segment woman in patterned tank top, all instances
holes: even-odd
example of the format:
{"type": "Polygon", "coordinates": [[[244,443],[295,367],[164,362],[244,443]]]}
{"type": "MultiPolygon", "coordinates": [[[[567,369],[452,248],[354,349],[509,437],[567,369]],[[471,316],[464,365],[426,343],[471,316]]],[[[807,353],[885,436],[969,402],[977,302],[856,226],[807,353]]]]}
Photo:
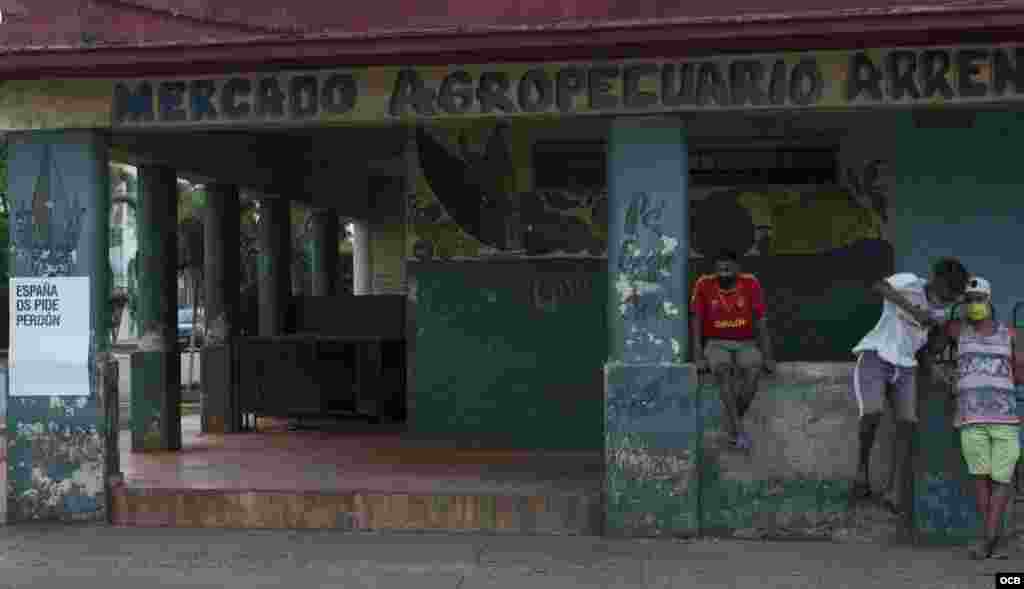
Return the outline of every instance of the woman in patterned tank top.
{"type": "Polygon", "coordinates": [[[968,282],[966,317],[949,322],[946,328],[947,335],[957,343],[956,397],[956,412],[953,425],[960,431],[962,452],[970,474],[975,478],[976,504],[984,524],[984,537],[971,546],[969,554],[974,559],[997,558],[1005,557],[997,549],[999,542],[999,526],[1013,492],[1013,475],[1020,455],[1019,418],[1016,407],[1015,381],[1024,376],[1024,370],[1014,368],[1023,365],[1021,354],[1016,351],[1014,330],[995,321],[992,316],[991,287],[984,278],[976,277],[968,282]]]}

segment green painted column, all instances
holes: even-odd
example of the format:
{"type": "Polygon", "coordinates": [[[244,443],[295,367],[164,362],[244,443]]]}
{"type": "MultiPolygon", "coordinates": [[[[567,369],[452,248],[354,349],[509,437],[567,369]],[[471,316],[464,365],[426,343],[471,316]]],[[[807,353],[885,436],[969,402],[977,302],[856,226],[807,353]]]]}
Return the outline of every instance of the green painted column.
{"type": "Polygon", "coordinates": [[[240,306],[240,202],[238,186],[214,183],[206,185],[207,201],[204,214],[204,296],[206,329],[204,345],[201,354],[201,432],[206,433],[225,433],[233,431],[237,420],[231,404],[230,351],[225,344],[238,332],[238,313],[240,306]]]}
{"type": "Polygon", "coordinates": [[[669,118],[623,118],[612,120],[608,142],[609,216],[608,300],[609,360],[605,367],[607,494],[606,528],[609,534],[654,536],[696,533],[699,529],[697,467],[699,432],[692,366],[683,364],[687,343],[688,166],[685,133],[680,120],[669,118]]]}
{"type": "MultiPolygon", "coordinates": [[[[108,136],[90,131],[9,133],[7,188],[12,209],[10,217],[10,245],[13,250],[11,276],[17,278],[60,277],[88,277],[90,281],[89,325],[90,333],[88,349],[79,351],[87,357],[91,393],[85,396],[63,396],[59,390],[43,396],[10,396],[6,409],[7,522],[104,520],[107,512],[105,473],[108,435],[96,368],[110,348],[109,195],[108,136]]],[[[12,351],[18,344],[15,332],[10,333],[12,351]]],[[[18,370],[16,365],[11,368],[13,376],[18,370]]]]}
{"type": "Polygon", "coordinates": [[[140,337],[138,351],[131,355],[131,410],[132,452],[181,449],[180,396],[180,361],[176,343],[177,323],[177,180],[175,170],[160,166],[141,166],[139,170],[138,237],[138,273],[140,337]]]}
{"type": "Polygon", "coordinates": [[[340,225],[337,213],[332,209],[322,209],[316,211],[313,216],[312,279],[313,296],[333,296],[337,294],[339,267],[339,243],[340,225]]]}
{"type": "Polygon", "coordinates": [[[240,199],[238,186],[212,183],[206,186],[207,201],[204,213],[204,298],[207,326],[207,343],[219,343],[237,332],[237,314],[240,304],[240,199]]]}
{"type": "Polygon", "coordinates": [[[260,211],[260,226],[261,248],[259,269],[258,302],[259,311],[258,318],[259,326],[258,331],[260,336],[268,336],[281,335],[284,330],[285,313],[291,291],[291,246],[290,201],[283,198],[273,198],[263,202],[260,211]]]}

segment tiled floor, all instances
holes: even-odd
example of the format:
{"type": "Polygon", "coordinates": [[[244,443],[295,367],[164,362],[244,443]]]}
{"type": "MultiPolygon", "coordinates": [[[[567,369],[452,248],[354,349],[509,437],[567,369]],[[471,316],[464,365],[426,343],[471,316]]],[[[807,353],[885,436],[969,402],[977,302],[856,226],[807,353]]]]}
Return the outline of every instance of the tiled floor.
{"type": "Polygon", "coordinates": [[[121,463],[127,487],[194,490],[325,492],[350,492],[539,495],[600,492],[603,482],[603,458],[599,452],[558,453],[492,449],[458,449],[396,433],[354,424],[349,432],[295,431],[278,430],[225,435],[200,435],[198,417],[183,418],[183,451],[160,453],[131,453],[129,432],[122,432],[120,440],[121,463]]]}
{"type": "Polygon", "coordinates": [[[481,531],[541,534],[595,534],[600,530],[602,519],[603,462],[601,453],[543,453],[520,450],[462,449],[451,441],[414,439],[401,433],[353,423],[342,431],[265,431],[226,435],[199,435],[198,417],[183,418],[184,449],[179,452],[131,453],[129,432],[121,432],[120,445],[125,484],[114,489],[113,516],[116,525],[236,528],[296,528],[440,531],[481,531]]]}

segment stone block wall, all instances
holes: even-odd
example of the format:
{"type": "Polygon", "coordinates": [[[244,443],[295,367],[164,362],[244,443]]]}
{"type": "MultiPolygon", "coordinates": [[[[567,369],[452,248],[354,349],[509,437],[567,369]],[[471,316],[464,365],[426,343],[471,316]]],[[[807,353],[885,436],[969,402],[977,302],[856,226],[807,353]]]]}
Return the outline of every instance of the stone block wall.
{"type": "MultiPolygon", "coordinates": [[[[690,364],[678,390],[665,392],[677,409],[677,437],[689,432],[688,442],[671,451],[638,436],[622,437],[609,430],[607,454],[609,483],[608,526],[612,533],[638,536],[699,534],[703,535],[772,538],[865,539],[883,540],[903,537],[907,532],[906,521],[871,503],[850,504],[849,487],[856,470],[858,413],[849,385],[853,363],[781,363],[776,374],[763,380],[760,391],[744,422],[756,445],[749,455],[728,449],[721,424],[722,409],[717,388],[706,376],[698,378],[690,364]],[[695,523],[688,528],[677,524],[683,520],[695,523]],[[698,499],[688,500],[694,488],[698,499]],[[628,495],[640,501],[625,501],[628,495]],[[625,491],[616,497],[616,488],[625,491]]],[[[881,488],[888,469],[891,421],[885,419],[872,460],[874,485],[881,488]]]]}

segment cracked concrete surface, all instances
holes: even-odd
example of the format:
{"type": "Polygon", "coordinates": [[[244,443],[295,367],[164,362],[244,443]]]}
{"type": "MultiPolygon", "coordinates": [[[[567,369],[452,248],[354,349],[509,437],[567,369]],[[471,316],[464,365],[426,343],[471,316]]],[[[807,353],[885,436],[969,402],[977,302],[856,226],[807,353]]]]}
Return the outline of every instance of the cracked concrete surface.
{"type": "Polygon", "coordinates": [[[618,587],[783,588],[990,588],[993,574],[998,571],[1024,570],[1024,553],[1018,539],[1012,561],[969,562],[962,548],[924,548],[860,543],[634,540],[587,537],[541,537],[423,534],[378,534],[323,531],[141,529],[49,524],[12,526],[0,529],[0,588],[56,588],[85,577],[109,589],[150,584],[162,587],[246,588],[268,586],[343,588],[400,588],[430,589],[618,587]]]}

